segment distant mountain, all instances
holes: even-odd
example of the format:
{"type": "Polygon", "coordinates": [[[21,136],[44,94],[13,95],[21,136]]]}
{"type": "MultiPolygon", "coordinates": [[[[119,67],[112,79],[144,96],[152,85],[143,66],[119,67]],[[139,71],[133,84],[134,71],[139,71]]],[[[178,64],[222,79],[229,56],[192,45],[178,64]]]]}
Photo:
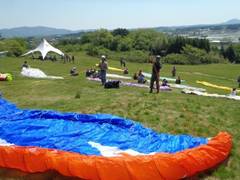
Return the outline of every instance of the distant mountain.
{"type": "Polygon", "coordinates": [[[221,24],[228,25],[240,24],[240,20],[238,19],[233,19],[229,20],[221,24]]]}
{"type": "Polygon", "coordinates": [[[65,29],[50,28],[50,27],[37,26],[35,27],[21,27],[6,29],[0,29],[0,34],[1,36],[6,38],[13,37],[42,37],[56,35],[63,35],[75,33],[80,31],[73,31],[65,29]]]}
{"type": "Polygon", "coordinates": [[[209,30],[209,29],[212,30],[240,30],[240,20],[238,19],[232,19],[223,23],[215,24],[200,24],[192,25],[174,26],[165,26],[167,27],[162,26],[154,28],[155,29],[160,32],[180,32],[180,33],[184,31],[192,31],[190,32],[196,31],[196,32],[202,29],[209,30]]]}

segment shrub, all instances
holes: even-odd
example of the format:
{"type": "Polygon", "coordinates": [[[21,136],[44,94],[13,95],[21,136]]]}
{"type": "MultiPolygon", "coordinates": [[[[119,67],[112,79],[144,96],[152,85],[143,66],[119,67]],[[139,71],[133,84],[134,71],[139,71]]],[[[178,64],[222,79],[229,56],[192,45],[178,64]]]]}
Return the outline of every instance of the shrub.
{"type": "Polygon", "coordinates": [[[212,52],[208,53],[204,50],[203,50],[196,48],[193,47],[189,45],[188,45],[183,48],[182,54],[170,54],[163,58],[163,62],[165,63],[174,64],[193,64],[191,65],[201,64],[220,63],[226,63],[226,60],[223,58],[217,53],[212,52]]]}
{"type": "Polygon", "coordinates": [[[97,56],[104,55],[109,56],[110,52],[111,51],[103,47],[98,47],[90,44],[90,46],[89,44],[87,48],[86,46],[86,53],[91,56],[97,56]]]}

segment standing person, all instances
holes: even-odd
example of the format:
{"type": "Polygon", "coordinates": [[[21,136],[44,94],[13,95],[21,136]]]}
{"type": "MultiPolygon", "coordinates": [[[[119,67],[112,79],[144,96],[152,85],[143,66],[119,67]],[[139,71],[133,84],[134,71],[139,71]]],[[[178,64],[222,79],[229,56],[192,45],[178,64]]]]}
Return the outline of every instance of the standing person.
{"type": "Polygon", "coordinates": [[[122,68],[123,64],[123,58],[121,58],[120,61],[120,65],[122,68]]]}
{"type": "Polygon", "coordinates": [[[157,55],[156,58],[156,62],[154,62],[152,69],[152,73],[150,85],[150,93],[154,92],[153,91],[154,82],[156,82],[157,93],[159,93],[159,89],[160,89],[159,85],[160,71],[160,70],[162,67],[160,63],[160,57],[161,59],[160,55],[157,55]]]}
{"type": "Polygon", "coordinates": [[[175,77],[176,75],[176,68],[177,67],[173,66],[172,71],[172,77],[175,77]]]}
{"type": "Polygon", "coordinates": [[[240,75],[237,80],[238,84],[239,89],[240,87],[240,75]]]}
{"type": "Polygon", "coordinates": [[[75,58],[73,54],[72,57],[72,63],[75,63],[75,58]]]}
{"type": "Polygon", "coordinates": [[[101,62],[99,63],[100,73],[100,78],[103,86],[106,82],[106,73],[108,69],[108,65],[106,61],[106,58],[103,54],[101,57],[101,62]]]}
{"type": "Polygon", "coordinates": [[[124,69],[126,66],[126,62],[123,57],[122,59],[121,57],[120,62],[121,68],[123,65],[124,69]]]}

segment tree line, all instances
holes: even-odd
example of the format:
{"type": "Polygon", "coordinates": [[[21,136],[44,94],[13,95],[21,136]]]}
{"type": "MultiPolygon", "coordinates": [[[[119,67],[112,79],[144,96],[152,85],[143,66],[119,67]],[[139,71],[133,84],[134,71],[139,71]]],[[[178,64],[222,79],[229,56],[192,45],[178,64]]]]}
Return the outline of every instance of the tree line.
{"type": "Polygon", "coordinates": [[[59,45],[67,46],[68,50],[77,50],[81,49],[86,51],[88,55],[94,56],[98,56],[105,53],[109,57],[117,59],[124,58],[129,61],[142,62],[146,62],[149,60],[149,56],[158,54],[164,57],[164,61],[168,63],[181,64],[194,64],[211,63],[215,63],[224,62],[224,60],[220,53],[212,52],[210,42],[206,39],[189,38],[177,36],[178,37],[172,37],[156,31],[151,29],[144,29],[134,30],[130,31],[126,29],[119,28],[112,31],[110,31],[103,29],[83,34],[80,39],[70,39],[60,40],[59,45]]]}
{"type": "MultiPolygon", "coordinates": [[[[80,38],[75,36],[64,38],[60,38],[55,45],[66,53],[70,52],[85,51],[88,55],[95,56],[99,56],[102,54],[114,59],[119,59],[123,58],[128,61],[139,62],[148,62],[150,57],[157,55],[162,55],[164,63],[177,64],[198,64],[221,63],[229,62],[234,63],[240,63],[240,44],[226,46],[222,46],[221,49],[212,47],[209,41],[205,39],[190,38],[177,36],[170,36],[154,30],[150,29],[126,30],[128,29],[119,28],[112,31],[102,29],[92,32],[82,33],[80,38]]],[[[1,38],[0,41],[0,51],[8,51],[8,56],[19,56],[25,52],[26,52],[29,47],[29,40],[20,38],[5,39],[1,38]]]]}

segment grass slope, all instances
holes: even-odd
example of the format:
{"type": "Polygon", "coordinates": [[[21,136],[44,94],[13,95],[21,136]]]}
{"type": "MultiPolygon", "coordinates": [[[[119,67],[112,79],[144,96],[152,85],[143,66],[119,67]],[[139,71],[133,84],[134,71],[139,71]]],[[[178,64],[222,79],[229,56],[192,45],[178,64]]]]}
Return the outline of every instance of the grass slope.
{"type": "MultiPolygon", "coordinates": [[[[227,165],[221,166],[206,178],[213,179],[240,179],[240,127],[239,123],[240,117],[240,102],[232,100],[204,97],[181,94],[179,89],[171,92],[163,92],[159,94],[149,94],[147,89],[136,88],[132,87],[123,87],[119,89],[105,90],[99,83],[87,81],[84,76],[84,73],[87,68],[92,67],[98,62],[98,59],[87,56],[82,53],[75,53],[76,64],[64,64],[60,62],[53,63],[28,60],[31,67],[39,68],[49,75],[64,76],[65,80],[49,80],[29,79],[20,76],[20,69],[21,65],[26,58],[0,58],[0,72],[8,72],[14,74],[14,80],[11,82],[0,82],[0,89],[6,98],[15,103],[22,108],[47,109],[52,109],[60,111],[66,111],[86,113],[107,113],[129,118],[142,123],[146,126],[154,129],[159,132],[175,134],[191,134],[195,136],[200,136],[209,137],[214,136],[220,131],[228,131],[233,135],[234,145],[231,156],[227,165]],[[79,77],[69,77],[69,71],[72,66],[76,66],[81,74],[79,77]],[[75,97],[78,92],[80,96],[78,100],[75,97]]],[[[190,85],[205,88],[210,92],[225,94],[231,93],[226,91],[206,87],[196,84],[196,80],[202,80],[231,87],[237,86],[236,79],[240,72],[240,65],[217,64],[215,65],[183,66],[177,66],[177,73],[190,85]]],[[[151,64],[143,64],[129,63],[127,64],[131,74],[141,69],[147,72],[151,72],[151,64]]],[[[170,76],[172,66],[168,65],[164,65],[161,75],[170,76]]],[[[111,67],[119,67],[119,61],[108,60],[111,67]]]]}

